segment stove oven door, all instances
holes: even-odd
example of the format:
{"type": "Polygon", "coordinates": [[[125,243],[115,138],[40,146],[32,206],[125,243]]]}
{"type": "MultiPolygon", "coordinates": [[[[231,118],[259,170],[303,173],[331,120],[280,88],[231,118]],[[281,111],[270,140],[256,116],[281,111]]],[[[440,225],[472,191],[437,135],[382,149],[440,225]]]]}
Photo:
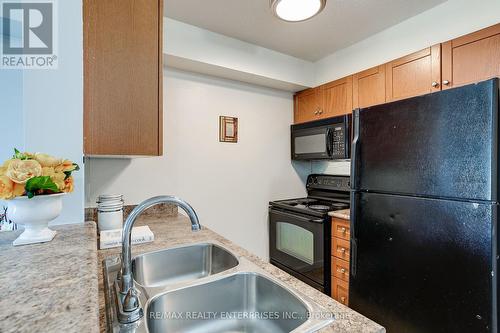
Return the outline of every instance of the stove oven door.
{"type": "Polygon", "coordinates": [[[325,224],[323,219],[314,217],[310,217],[271,208],[269,213],[270,255],[270,259],[271,263],[286,271],[292,275],[321,291],[327,292],[325,275],[326,271],[325,262],[325,244],[324,240],[325,230],[324,231],[325,224]]]}

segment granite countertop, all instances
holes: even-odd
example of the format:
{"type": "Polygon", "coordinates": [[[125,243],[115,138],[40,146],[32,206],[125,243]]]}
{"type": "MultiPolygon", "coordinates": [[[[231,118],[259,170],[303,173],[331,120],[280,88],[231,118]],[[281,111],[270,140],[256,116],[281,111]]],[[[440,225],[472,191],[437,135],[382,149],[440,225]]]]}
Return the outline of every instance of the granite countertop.
{"type": "Polygon", "coordinates": [[[343,209],[345,210],[340,210],[329,212],[328,215],[333,217],[337,217],[337,218],[349,220],[350,218],[350,209],[343,209]]]}
{"type": "MultiPolygon", "coordinates": [[[[254,263],[291,288],[311,298],[316,302],[326,308],[334,314],[336,319],[329,327],[324,328],[319,331],[323,333],[338,332],[354,332],[358,333],[385,332],[383,327],[339,303],[333,299],[311,287],[274,266],[245,250],[205,227],[200,232],[192,232],[189,220],[183,216],[167,218],[149,217],[140,218],[135,225],[149,225],[155,236],[155,242],[132,246],[132,255],[185,244],[211,241],[221,243],[236,255],[244,257],[254,263]]],[[[106,324],[102,269],[99,268],[99,293],[100,319],[101,332],[105,331],[106,324]]],[[[121,248],[98,250],[99,264],[101,268],[102,262],[107,256],[121,253],[121,248]]]]}
{"type": "Polygon", "coordinates": [[[14,247],[11,242],[18,237],[21,231],[0,232],[0,332],[82,332],[91,333],[99,331],[97,258],[96,227],[94,222],[82,224],[50,227],[58,232],[52,242],[14,247]]]}

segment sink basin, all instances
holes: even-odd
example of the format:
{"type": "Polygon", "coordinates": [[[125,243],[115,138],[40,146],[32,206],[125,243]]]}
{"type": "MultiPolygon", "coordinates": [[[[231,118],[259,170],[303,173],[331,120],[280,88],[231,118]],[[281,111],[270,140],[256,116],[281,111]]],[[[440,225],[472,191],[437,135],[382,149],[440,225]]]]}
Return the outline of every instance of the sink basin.
{"type": "Polygon", "coordinates": [[[262,333],[269,332],[276,333],[292,331],[308,321],[308,308],[297,296],[272,280],[258,273],[240,272],[203,284],[196,285],[163,293],[151,299],[146,307],[145,317],[147,329],[149,333],[162,332],[204,333],[219,332],[241,332],[262,333]]]}
{"type": "Polygon", "coordinates": [[[148,253],[135,257],[132,262],[132,272],[136,283],[144,287],[162,287],[177,283],[185,282],[200,279],[236,267],[239,263],[235,256],[221,247],[214,244],[207,243],[162,250],[148,253]]]}

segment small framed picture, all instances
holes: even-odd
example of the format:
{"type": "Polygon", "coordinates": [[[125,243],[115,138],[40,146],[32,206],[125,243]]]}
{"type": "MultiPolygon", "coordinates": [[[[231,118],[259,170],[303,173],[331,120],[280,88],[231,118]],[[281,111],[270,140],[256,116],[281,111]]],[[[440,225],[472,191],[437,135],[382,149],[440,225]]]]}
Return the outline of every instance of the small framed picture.
{"type": "Polygon", "coordinates": [[[238,139],[238,118],[234,117],[224,116],[220,116],[219,131],[219,142],[237,143],[238,139]]]}

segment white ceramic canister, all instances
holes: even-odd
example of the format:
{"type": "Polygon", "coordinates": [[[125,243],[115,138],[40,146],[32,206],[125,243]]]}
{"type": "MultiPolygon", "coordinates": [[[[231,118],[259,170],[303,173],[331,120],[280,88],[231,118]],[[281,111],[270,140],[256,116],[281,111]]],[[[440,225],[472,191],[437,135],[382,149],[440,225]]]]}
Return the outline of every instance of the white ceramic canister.
{"type": "Polygon", "coordinates": [[[99,230],[106,230],[121,229],[123,226],[123,207],[124,203],[121,195],[100,195],[97,202],[98,204],[97,210],[98,214],[98,226],[99,230]]]}

